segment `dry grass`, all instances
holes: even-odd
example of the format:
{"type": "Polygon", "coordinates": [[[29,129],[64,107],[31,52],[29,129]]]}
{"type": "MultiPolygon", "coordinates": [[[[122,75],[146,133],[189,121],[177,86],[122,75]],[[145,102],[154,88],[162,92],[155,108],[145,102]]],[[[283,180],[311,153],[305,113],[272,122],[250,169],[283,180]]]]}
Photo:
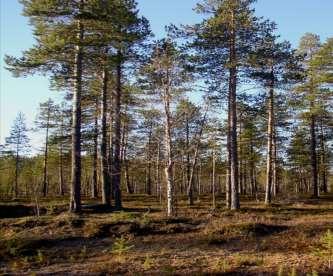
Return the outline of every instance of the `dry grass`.
{"type": "Polygon", "coordinates": [[[330,196],[319,200],[298,199],[298,203],[288,202],[281,202],[267,208],[260,203],[244,199],[241,212],[233,212],[224,210],[221,203],[217,211],[211,211],[209,198],[205,197],[192,208],[187,208],[185,200],[178,200],[178,217],[174,219],[167,219],[163,209],[154,198],[138,195],[125,198],[125,210],[121,212],[105,212],[96,206],[87,208],[82,215],[71,215],[63,211],[64,203],[60,199],[51,203],[43,203],[47,213],[39,218],[34,217],[4,218],[0,219],[0,273],[26,274],[91,275],[125,274],[130,275],[200,275],[204,274],[247,275],[279,275],[289,275],[293,271],[302,276],[315,271],[322,275],[333,274],[327,267],[327,262],[314,254],[314,249],[320,247],[320,237],[329,229],[333,229],[333,201],[330,196]]]}

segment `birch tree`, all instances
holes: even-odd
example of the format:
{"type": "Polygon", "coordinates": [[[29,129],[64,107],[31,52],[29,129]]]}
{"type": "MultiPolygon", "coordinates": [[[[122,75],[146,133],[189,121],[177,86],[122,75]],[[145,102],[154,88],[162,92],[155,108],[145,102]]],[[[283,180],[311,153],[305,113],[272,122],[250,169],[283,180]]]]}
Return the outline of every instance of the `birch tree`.
{"type": "Polygon", "coordinates": [[[169,39],[164,39],[156,42],[153,46],[153,52],[148,65],[143,70],[146,83],[146,89],[159,97],[162,107],[164,115],[164,135],[165,157],[165,177],[167,185],[167,216],[175,216],[175,196],[174,192],[175,186],[173,172],[174,174],[174,144],[173,137],[174,117],[173,115],[175,102],[185,90],[185,85],[189,78],[189,74],[185,68],[184,59],[181,58],[181,54],[174,42],[169,39]]]}

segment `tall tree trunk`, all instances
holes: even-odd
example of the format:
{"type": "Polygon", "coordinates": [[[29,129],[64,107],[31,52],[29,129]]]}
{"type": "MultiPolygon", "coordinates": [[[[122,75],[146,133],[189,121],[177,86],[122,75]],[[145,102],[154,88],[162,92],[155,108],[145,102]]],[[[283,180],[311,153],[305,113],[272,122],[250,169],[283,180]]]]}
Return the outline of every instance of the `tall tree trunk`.
{"type": "Polygon", "coordinates": [[[247,171],[246,167],[247,169],[247,163],[245,159],[242,163],[241,169],[242,171],[242,181],[243,185],[242,194],[245,195],[247,194],[247,171]]]}
{"type": "Polygon", "coordinates": [[[43,196],[46,198],[48,186],[47,188],[48,182],[48,145],[49,133],[50,115],[50,108],[48,105],[47,118],[46,132],[45,139],[45,144],[44,155],[43,174],[43,196]]]}
{"type": "Polygon", "coordinates": [[[250,166],[250,192],[251,196],[254,196],[256,192],[255,185],[256,180],[255,177],[255,169],[254,154],[253,141],[250,141],[250,151],[251,155],[250,166]]]}
{"type": "Polygon", "coordinates": [[[183,154],[184,154],[186,153],[182,152],[181,161],[181,179],[179,187],[180,185],[180,194],[182,195],[184,190],[187,185],[186,167],[187,165],[185,163],[183,154]]]}
{"type": "Polygon", "coordinates": [[[13,188],[14,192],[14,197],[17,198],[19,194],[18,189],[19,183],[18,185],[19,165],[19,153],[18,144],[16,148],[15,166],[15,177],[14,190],[13,188]]]}
{"type": "Polygon", "coordinates": [[[123,132],[123,155],[122,157],[124,165],[124,176],[126,185],[127,193],[132,194],[133,194],[133,189],[130,182],[129,171],[129,162],[127,158],[128,140],[128,130],[124,125],[123,132]]]}
{"type": "Polygon", "coordinates": [[[272,196],[275,197],[277,196],[278,192],[278,175],[277,168],[278,170],[277,159],[277,136],[275,123],[274,122],[273,129],[273,138],[272,151],[273,155],[272,160],[272,196]]]}
{"type": "MultiPolygon", "coordinates": [[[[168,153],[167,163],[166,165],[165,172],[167,183],[167,215],[169,216],[173,216],[175,212],[174,199],[174,192],[173,173],[173,162],[171,156],[170,158],[170,153],[168,153]]],[[[168,142],[166,145],[166,150],[169,151],[170,145],[168,142]]]]}
{"type": "Polygon", "coordinates": [[[227,157],[226,176],[226,208],[229,209],[231,208],[231,148],[230,144],[231,124],[231,104],[230,106],[231,100],[231,77],[229,80],[229,84],[228,103],[228,113],[227,132],[227,157]]]}
{"type": "Polygon", "coordinates": [[[325,138],[323,125],[323,121],[321,119],[320,132],[320,136],[321,158],[321,170],[320,170],[322,186],[322,191],[325,193],[329,192],[328,191],[327,178],[327,174],[326,155],[326,148],[325,144],[326,144],[325,138]]]}
{"type": "MultiPolygon", "coordinates": [[[[195,169],[194,167],[192,171],[190,167],[189,168],[189,163],[190,161],[188,157],[187,160],[187,169],[186,176],[187,190],[188,202],[190,206],[193,206],[194,204],[193,190],[194,174],[195,169]]],[[[198,155],[198,149],[195,149],[195,155],[198,155]]],[[[187,157],[189,156],[187,153],[187,157]]],[[[194,157],[195,159],[195,156],[194,157]]]]}
{"type": "MultiPolygon", "coordinates": [[[[70,212],[81,212],[81,111],[82,77],[82,68],[83,52],[82,43],[84,35],[84,29],[81,20],[78,20],[77,24],[78,32],[78,43],[75,47],[74,80],[73,106],[72,117],[72,148],[71,181],[70,204],[70,212]]],[[[83,0],[81,0],[81,11],[83,8],[83,0]]]]}
{"type": "Polygon", "coordinates": [[[232,11],[232,20],[231,24],[232,26],[231,30],[230,49],[230,76],[230,86],[229,90],[230,96],[229,102],[230,108],[230,149],[229,147],[230,155],[230,167],[231,181],[230,185],[231,189],[231,209],[236,210],[240,208],[240,205],[238,189],[238,172],[237,133],[237,101],[236,97],[237,81],[237,66],[236,41],[235,24],[234,15],[234,11],[232,11]]]}
{"type": "Polygon", "coordinates": [[[214,211],[216,208],[216,157],[215,148],[213,149],[212,160],[212,206],[214,211]]]}
{"type": "Polygon", "coordinates": [[[272,185],[273,173],[272,169],[273,149],[273,145],[274,113],[274,79],[274,75],[272,71],[271,76],[272,78],[269,91],[268,104],[268,120],[267,141],[267,160],[266,167],[267,165],[266,172],[266,181],[265,200],[265,204],[270,204],[271,202],[272,196],[271,191],[272,193],[272,185]]]}
{"type": "Polygon", "coordinates": [[[161,204],[162,202],[162,185],[160,175],[160,141],[158,141],[157,149],[156,166],[156,186],[158,191],[157,194],[159,196],[159,200],[161,204]]]}
{"type": "Polygon", "coordinates": [[[187,111],[186,113],[186,123],[185,127],[186,139],[186,185],[188,190],[189,188],[188,194],[189,200],[189,204],[192,205],[193,205],[193,184],[190,184],[191,179],[191,173],[190,154],[190,138],[189,121],[187,111]]]}
{"type": "Polygon", "coordinates": [[[317,151],[316,132],[315,128],[316,126],[315,117],[312,113],[311,118],[310,128],[311,146],[311,165],[312,183],[313,193],[313,197],[317,198],[319,196],[318,185],[318,174],[317,155],[317,151]]]}
{"type": "Polygon", "coordinates": [[[108,137],[109,141],[108,152],[108,172],[111,184],[111,199],[114,199],[114,190],[112,182],[113,163],[114,149],[114,96],[113,94],[115,93],[110,93],[110,97],[109,101],[110,105],[109,112],[109,133],[108,137]]]}
{"type": "Polygon", "coordinates": [[[146,194],[148,195],[152,195],[151,182],[151,162],[149,161],[147,161],[146,174],[146,194]]]}
{"type": "Polygon", "coordinates": [[[174,196],[174,191],[173,158],[172,147],[171,124],[170,101],[169,87],[168,89],[167,87],[164,96],[165,121],[165,144],[166,160],[166,164],[165,173],[167,184],[167,215],[170,217],[175,215],[174,196]]]}
{"type": "Polygon", "coordinates": [[[152,126],[150,126],[150,130],[149,130],[147,147],[146,152],[146,193],[147,195],[151,195],[152,193],[152,189],[151,172],[151,142],[152,130],[152,126]]]}
{"type": "Polygon", "coordinates": [[[62,196],[64,195],[64,179],[63,162],[63,147],[62,142],[60,142],[59,147],[59,195],[62,196]]]}
{"type": "Polygon", "coordinates": [[[125,177],[126,185],[127,193],[132,194],[133,194],[133,190],[132,186],[130,182],[129,171],[129,166],[127,158],[125,157],[124,161],[125,173],[125,177]]]}
{"type": "MultiPolygon", "coordinates": [[[[206,121],[208,109],[208,105],[207,104],[203,118],[200,124],[200,128],[198,132],[196,133],[195,138],[196,142],[193,159],[189,172],[188,182],[187,185],[187,192],[189,204],[191,207],[194,203],[193,192],[194,182],[194,178],[195,172],[197,165],[198,157],[200,148],[202,133],[203,135],[203,129],[206,121]]],[[[200,182],[201,180],[199,175],[198,180],[198,196],[199,196],[201,192],[200,182]]],[[[200,176],[201,174],[201,163],[200,165],[200,176]]],[[[188,143],[188,150],[189,148],[189,141],[188,143]]],[[[188,156],[188,163],[189,161],[189,154],[188,156]]]]}
{"type": "MultiPolygon", "coordinates": [[[[199,149],[200,145],[199,140],[198,142],[195,149],[193,160],[190,172],[190,174],[187,185],[187,190],[189,205],[192,206],[194,205],[193,189],[194,183],[194,175],[197,163],[199,153],[199,149]]],[[[198,194],[200,194],[200,186],[198,189],[198,194]]],[[[200,178],[199,181],[200,183],[200,178]]]]}
{"type": "Polygon", "coordinates": [[[101,131],[102,135],[101,142],[101,171],[102,179],[101,177],[102,191],[102,203],[107,206],[111,206],[111,185],[109,172],[108,155],[107,141],[108,137],[107,128],[108,128],[107,124],[108,102],[108,78],[109,80],[108,73],[107,64],[105,64],[103,69],[102,78],[103,85],[102,86],[102,108],[101,112],[102,116],[101,125],[101,131]]]}
{"type": "Polygon", "coordinates": [[[201,182],[202,168],[202,164],[200,161],[199,167],[197,171],[197,187],[198,185],[197,190],[197,198],[198,202],[200,200],[201,190],[201,182]]]}
{"type": "Polygon", "coordinates": [[[95,106],[96,110],[95,113],[94,132],[93,143],[94,141],[93,156],[93,175],[91,185],[91,198],[95,199],[98,195],[97,187],[98,185],[98,137],[99,133],[98,124],[98,118],[99,102],[97,97],[96,99],[95,106]]]}
{"type": "Polygon", "coordinates": [[[239,145],[238,143],[239,151],[239,155],[238,162],[239,166],[238,168],[239,180],[238,192],[239,194],[243,194],[243,183],[243,160],[244,158],[243,153],[243,149],[242,142],[243,144],[242,137],[242,118],[242,114],[240,114],[239,125],[239,145]]]}
{"type": "Polygon", "coordinates": [[[114,195],[115,205],[116,210],[122,210],[121,185],[121,104],[122,82],[121,84],[122,78],[122,64],[121,60],[122,58],[120,52],[118,52],[118,62],[116,70],[116,87],[114,97],[114,119],[115,123],[114,134],[114,152],[112,168],[113,168],[112,173],[112,182],[114,195]]]}
{"type": "MultiPolygon", "coordinates": [[[[63,143],[61,139],[59,142],[59,192],[60,196],[63,196],[65,192],[64,189],[64,180],[63,157],[63,143]]],[[[61,113],[60,122],[60,134],[62,140],[64,136],[64,119],[62,114],[61,113]]]]}

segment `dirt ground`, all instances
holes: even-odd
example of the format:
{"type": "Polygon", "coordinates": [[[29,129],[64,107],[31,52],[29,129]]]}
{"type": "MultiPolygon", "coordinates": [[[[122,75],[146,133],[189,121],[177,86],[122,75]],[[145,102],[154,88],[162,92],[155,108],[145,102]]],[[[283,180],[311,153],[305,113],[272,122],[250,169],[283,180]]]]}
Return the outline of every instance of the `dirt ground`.
{"type": "Polygon", "coordinates": [[[91,201],[86,201],[82,215],[73,215],[66,212],[67,204],[66,199],[46,199],[41,203],[40,216],[36,217],[34,206],[23,201],[0,203],[0,275],[180,275],[333,275],[333,269],[329,269],[331,256],[333,259],[333,239],[331,247],[332,252],[328,252],[322,238],[329,229],[333,229],[333,195],[316,200],[305,198],[284,199],[267,208],[262,203],[242,198],[242,211],[234,212],[224,210],[222,199],[219,200],[220,205],[217,210],[211,210],[209,197],[204,197],[191,208],[187,207],[185,200],[178,199],[177,218],[169,219],[165,217],[164,209],[154,197],[138,195],[124,197],[124,212],[111,212],[91,201]]]}

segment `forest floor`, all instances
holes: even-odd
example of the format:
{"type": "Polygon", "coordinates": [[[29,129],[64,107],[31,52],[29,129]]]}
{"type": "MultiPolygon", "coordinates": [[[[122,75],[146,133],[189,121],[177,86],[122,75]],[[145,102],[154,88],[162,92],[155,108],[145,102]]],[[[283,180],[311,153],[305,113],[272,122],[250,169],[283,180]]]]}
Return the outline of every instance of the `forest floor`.
{"type": "Polygon", "coordinates": [[[305,198],[284,199],[267,208],[260,202],[242,198],[242,211],[234,212],[223,209],[222,200],[216,211],[210,210],[210,199],[204,196],[193,208],[186,207],[186,201],[178,200],[177,218],[167,220],[164,210],[153,197],[137,195],[124,197],[124,210],[120,212],[108,212],[90,201],[85,201],[84,212],[80,215],[73,215],[66,212],[67,202],[62,199],[48,199],[41,202],[40,217],[33,216],[34,206],[22,201],[0,203],[0,275],[107,275],[111,274],[142,275],[283,275],[333,275],[333,270],[328,269],[330,256],[319,256],[317,250],[325,254],[322,239],[328,229],[333,229],[333,194],[317,200],[305,198]]]}

